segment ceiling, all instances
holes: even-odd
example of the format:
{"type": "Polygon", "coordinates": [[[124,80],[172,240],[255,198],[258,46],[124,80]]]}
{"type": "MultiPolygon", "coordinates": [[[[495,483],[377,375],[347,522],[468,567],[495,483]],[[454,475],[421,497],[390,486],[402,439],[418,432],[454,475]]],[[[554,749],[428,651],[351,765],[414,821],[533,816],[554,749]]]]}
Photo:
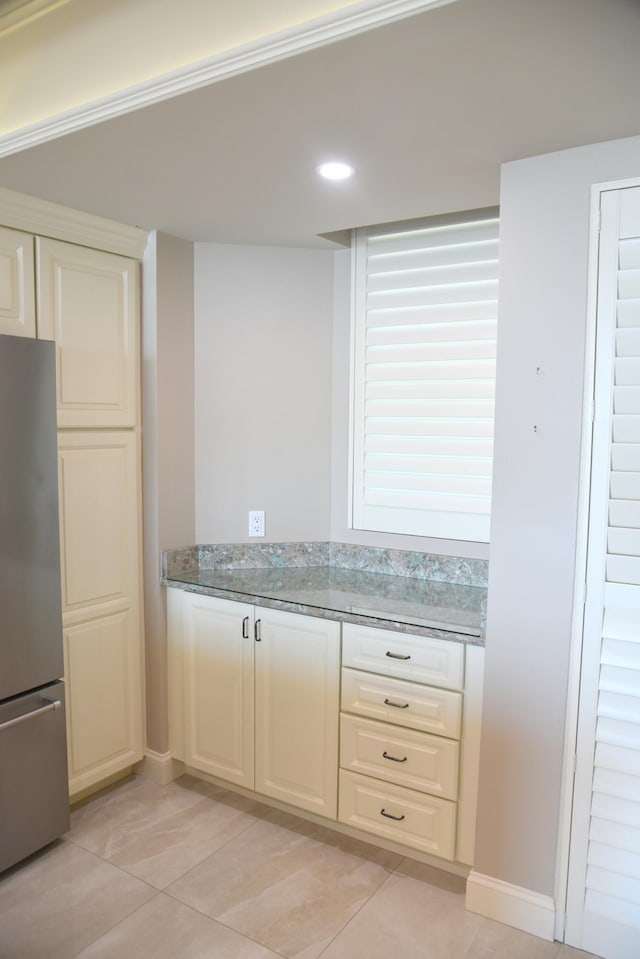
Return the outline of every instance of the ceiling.
{"type": "Polygon", "coordinates": [[[357,226],[497,204],[501,162],[640,133],[640,0],[460,0],[140,109],[0,159],[0,185],[127,223],[199,241],[320,247],[333,245],[325,236],[357,226]],[[353,179],[336,185],[319,180],[314,170],[319,161],[336,158],[348,160],[358,171],[353,179]]]}

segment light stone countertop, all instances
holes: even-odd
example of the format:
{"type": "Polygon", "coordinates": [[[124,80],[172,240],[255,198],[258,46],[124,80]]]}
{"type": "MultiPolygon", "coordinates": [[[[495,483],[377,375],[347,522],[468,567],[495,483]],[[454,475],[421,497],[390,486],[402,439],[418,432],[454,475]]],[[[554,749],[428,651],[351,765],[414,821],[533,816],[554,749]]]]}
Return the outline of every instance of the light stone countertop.
{"type": "Polygon", "coordinates": [[[166,586],[308,615],[479,645],[483,645],[487,586],[482,584],[483,562],[390,550],[374,550],[364,547],[344,547],[339,544],[225,544],[218,546],[200,546],[163,553],[163,582],[166,586]],[[442,578],[428,579],[429,572],[442,578]]]}

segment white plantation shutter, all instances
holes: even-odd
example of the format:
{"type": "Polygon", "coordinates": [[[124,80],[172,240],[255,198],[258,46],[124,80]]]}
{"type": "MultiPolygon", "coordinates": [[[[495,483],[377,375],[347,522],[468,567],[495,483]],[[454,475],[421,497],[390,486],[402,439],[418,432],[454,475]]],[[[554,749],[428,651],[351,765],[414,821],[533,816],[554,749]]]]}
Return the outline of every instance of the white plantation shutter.
{"type": "Polygon", "coordinates": [[[627,935],[614,934],[614,940],[631,943],[618,954],[640,956],[640,236],[626,236],[625,219],[635,210],[636,216],[635,231],[640,227],[640,190],[624,191],[620,200],[617,270],[616,319],[612,347],[613,377],[613,405],[610,423],[609,500],[604,596],[604,616],[599,674],[594,771],[585,902],[587,936],[605,926],[605,940],[612,942],[611,922],[628,927],[627,935]]]}
{"type": "Polygon", "coordinates": [[[640,955],[640,188],[603,192],[598,296],[597,347],[589,541],[583,662],[589,664],[582,678],[574,818],[581,832],[572,838],[572,853],[577,865],[570,868],[570,884],[575,883],[577,907],[568,910],[568,942],[609,959],[638,959],[640,955]],[[581,792],[588,782],[588,795],[581,792]]]}
{"type": "Polygon", "coordinates": [[[352,514],[353,528],[488,542],[492,467],[498,264],[498,213],[493,209],[429,220],[420,226],[383,232],[382,228],[368,228],[355,232],[352,451],[352,514]]]}

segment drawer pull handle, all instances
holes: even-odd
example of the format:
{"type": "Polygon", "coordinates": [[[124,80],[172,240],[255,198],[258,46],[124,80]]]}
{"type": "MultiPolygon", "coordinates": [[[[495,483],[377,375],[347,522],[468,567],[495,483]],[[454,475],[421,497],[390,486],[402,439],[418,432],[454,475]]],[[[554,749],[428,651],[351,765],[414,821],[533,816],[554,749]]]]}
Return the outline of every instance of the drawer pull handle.
{"type": "Polygon", "coordinates": [[[407,761],[408,757],[398,758],[393,756],[389,754],[385,751],[383,751],[383,758],[395,762],[402,763],[407,761]]]}
{"type": "Polygon", "coordinates": [[[45,704],[29,712],[8,720],[0,724],[0,729],[8,729],[45,713],[60,709],[62,705],[62,701],[57,699],[53,700],[47,697],[42,697],[45,704]]]}
{"type": "Polygon", "coordinates": [[[392,707],[397,708],[403,709],[408,708],[410,704],[401,704],[394,702],[387,698],[384,699],[384,704],[392,707]]]}
{"type": "Polygon", "coordinates": [[[406,661],[411,659],[411,655],[405,655],[394,653],[388,650],[385,655],[390,658],[406,661]]]}
{"type": "Polygon", "coordinates": [[[395,816],[389,813],[383,808],[380,810],[380,814],[385,817],[397,821],[401,821],[405,819],[405,815],[404,814],[400,816],[395,816]]]}

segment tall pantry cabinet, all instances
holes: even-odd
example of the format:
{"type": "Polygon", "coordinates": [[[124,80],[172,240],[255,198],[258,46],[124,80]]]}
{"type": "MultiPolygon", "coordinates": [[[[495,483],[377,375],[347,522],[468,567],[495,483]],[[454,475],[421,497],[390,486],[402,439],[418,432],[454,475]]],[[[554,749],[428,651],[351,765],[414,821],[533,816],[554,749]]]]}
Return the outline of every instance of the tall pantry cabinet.
{"type": "Polygon", "coordinates": [[[54,340],[56,360],[62,594],[70,788],[72,797],[123,771],[142,758],[144,741],[139,368],[139,264],[135,258],[48,237],[2,228],[0,232],[0,332],[54,340]]]}

